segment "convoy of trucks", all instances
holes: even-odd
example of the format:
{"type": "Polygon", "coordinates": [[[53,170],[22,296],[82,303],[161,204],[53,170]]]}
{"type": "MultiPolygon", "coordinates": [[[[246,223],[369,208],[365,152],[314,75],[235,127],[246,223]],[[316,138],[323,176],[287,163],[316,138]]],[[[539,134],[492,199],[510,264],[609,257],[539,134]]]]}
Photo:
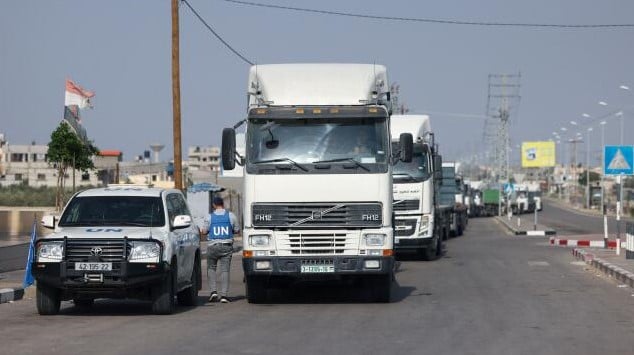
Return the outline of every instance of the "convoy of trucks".
{"type": "MultiPolygon", "coordinates": [[[[392,115],[392,102],[386,67],[373,64],[278,64],[252,66],[249,72],[247,118],[222,131],[222,168],[228,172],[240,166],[243,183],[242,194],[243,247],[242,256],[246,297],[249,303],[266,302],[270,289],[288,286],[300,281],[347,280],[366,286],[375,301],[390,302],[396,253],[414,251],[422,260],[434,260],[442,255],[446,238],[463,234],[471,217],[496,215],[509,205],[517,214],[541,208],[540,192],[519,186],[505,196],[500,186],[488,187],[480,181],[464,181],[457,162],[443,162],[428,115],[392,115]],[[236,148],[236,129],[245,125],[244,143],[236,148]]],[[[55,234],[37,241],[33,270],[38,281],[37,303],[40,314],[58,313],[61,300],[73,299],[77,306],[90,306],[96,297],[133,297],[151,300],[154,313],[167,314],[174,312],[175,298],[183,305],[194,305],[201,286],[201,259],[199,234],[181,191],[132,187],[108,187],[79,193],[73,197],[59,219],[47,215],[42,222],[45,227],[55,229],[55,234]]]]}

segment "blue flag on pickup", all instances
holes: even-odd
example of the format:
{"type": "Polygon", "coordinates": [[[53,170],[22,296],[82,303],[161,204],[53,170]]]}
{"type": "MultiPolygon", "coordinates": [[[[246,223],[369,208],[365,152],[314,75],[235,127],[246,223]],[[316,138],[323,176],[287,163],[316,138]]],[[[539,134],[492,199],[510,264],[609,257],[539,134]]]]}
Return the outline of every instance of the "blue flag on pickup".
{"type": "Polygon", "coordinates": [[[25,273],[23,281],[23,288],[25,289],[30,286],[34,283],[34,278],[32,274],[32,263],[34,259],[35,249],[35,242],[37,238],[37,225],[36,221],[34,221],[31,235],[28,255],[25,273]]]}

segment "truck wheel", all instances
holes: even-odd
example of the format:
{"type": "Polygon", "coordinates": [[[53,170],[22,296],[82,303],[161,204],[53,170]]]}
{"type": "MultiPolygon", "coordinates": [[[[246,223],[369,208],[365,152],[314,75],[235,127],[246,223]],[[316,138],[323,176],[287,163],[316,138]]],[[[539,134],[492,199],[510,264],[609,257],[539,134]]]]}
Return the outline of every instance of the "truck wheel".
{"type": "Polygon", "coordinates": [[[174,270],[169,271],[165,278],[163,279],[161,283],[156,286],[153,291],[153,295],[152,310],[154,314],[158,314],[165,315],[172,314],[175,308],[174,300],[175,292],[175,268],[174,270]]]}
{"type": "Polygon", "coordinates": [[[60,309],[61,302],[60,295],[60,291],[54,288],[38,282],[36,288],[36,301],[38,313],[41,315],[54,315],[58,313],[60,309]]]}
{"type": "Polygon", "coordinates": [[[368,286],[371,288],[370,291],[373,297],[373,302],[385,303],[389,303],[391,298],[391,290],[393,278],[391,274],[386,275],[381,275],[372,277],[369,281],[368,286]]]}
{"type": "Polygon", "coordinates": [[[73,299],[73,304],[74,302],[75,307],[81,310],[89,310],[94,304],[94,299],[87,299],[75,298],[77,299],[73,299]]]}
{"type": "Polygon", "coordinates": [[[267,298],[267,281],[260,277],[251,276],[247,276],[245,281],[245,290],[247,301],[255,304],[264,302],[267,298]]]}
{"type": "Polygon", "coordinates": [[[201,269],[199,260],[198,256],[196,256],[190,280],[191,286],[183,290],[177,294],[178,303],[183,306],[196,306],[198,299],[198,292],[199,288],[198,284],[200,277],[201,269]]]}

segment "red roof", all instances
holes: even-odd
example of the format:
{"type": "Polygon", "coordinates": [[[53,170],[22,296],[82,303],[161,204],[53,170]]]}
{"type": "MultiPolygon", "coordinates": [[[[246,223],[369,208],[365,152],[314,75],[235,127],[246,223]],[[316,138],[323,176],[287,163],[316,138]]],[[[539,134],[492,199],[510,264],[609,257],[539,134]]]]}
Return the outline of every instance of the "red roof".
{"type": "Polygon", "coordinates": [[[114,157],[118,157],[122,155],[122,152],[118,150],[101,150],[99,153],[100,156],[107,156],[114,157]]]}

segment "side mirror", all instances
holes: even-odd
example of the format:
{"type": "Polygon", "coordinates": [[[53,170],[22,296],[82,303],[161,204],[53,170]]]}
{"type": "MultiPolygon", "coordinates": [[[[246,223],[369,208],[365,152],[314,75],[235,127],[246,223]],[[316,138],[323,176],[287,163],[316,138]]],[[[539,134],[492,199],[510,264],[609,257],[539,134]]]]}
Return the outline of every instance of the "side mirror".
{"type": "Polygon", "coordinates": [[[41,221],[41,225],[46,228],[49,229],[54,229],[56,220],[54,219],[56,219],[54,215],[46,215],[42,217],[41,221]]]}
{"type": "Polygon", "coordinates": [[[434,155],[433,157],[434,169],[434,173],[435,179],[441,181],[443,176],[442,171],[442,156],[438,155],[434,155]]]}
{"type": "Polygon", "coordinates": [[[223,168],[225,170],[232,170],[235,168],[236,142],[235,130],[232,128],[224,128],[222,134],[222,141],[221,156],[223,168]]]}
{"type": "Polygon", "coordinates": [[[400,146],[400,160],[407,163],[411,162],[413,157],[413,138],[412,134],[408,133],[402,133],[399,138],[400,146]]]}
{"type": "Polygon", "coordinates": [[[186,228],[190,226],[192,222],[191,217],[187,215],[177,215],[174,219],[172,226],[175,229],[179,229],[186,228]]]}

